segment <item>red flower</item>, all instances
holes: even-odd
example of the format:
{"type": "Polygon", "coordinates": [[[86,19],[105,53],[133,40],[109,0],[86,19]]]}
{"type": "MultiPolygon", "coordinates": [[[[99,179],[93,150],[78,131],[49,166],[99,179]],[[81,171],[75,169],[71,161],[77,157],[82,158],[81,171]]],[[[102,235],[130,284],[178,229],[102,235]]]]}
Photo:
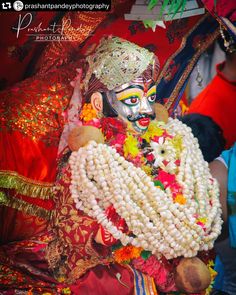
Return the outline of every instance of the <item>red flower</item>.
{"type": "Polygon", "coordinates": [[[146,157],[147,161],[151,162],[154,161],[155,157],[154,157],[153,153],[150,153],[146,155],[146,157]]]}
{"type": "Polygon", "coordinates": [[[169,163],[170,162],[164,159],[162,162],[166,167],[169,163]]]}
{"type": "Polygon", "coordinates": [[[154,136],[151,140],[155,142],[159,143],[159,138],[164,136],[162,135],[160,136],[154,136]]]}
{"type": "Polygon", "coordinates": [[[101,123],[102,131],[105,136],[107,140],[110,140],[113,136],[114,138],[117,134],[121,133],[125,134],[126,127],[123,121],[120,120],[115,118],[111,118],[107,117],[109,118],[103,118],[101,119],[101,123]]]}
{"type": "Polygon", "coordinates": [[[176,183],[175,175],[173,173],[173,175],[166,172],[162,170],[160,170],[158,174],[154,179],[155,180],[159,180],[162,184],[163,182],[164,188],[166,188],[173,185],[175,183],[176,183]]]}
{"type": "Polygon", "coordinates": [[[170,186],[172,193],[174,199],[178,194],[182,194],[182,187],[176,182],[172,182],[174,183],[170,184],[170,186]]]}
{"type": "Polygon", "coordinates": [[[124,134],[117,134],[117,136],[115,138],[110,141],[110,146],[120,147],[121,145],[121,148],[124,144],[126,137],[126,135],[124,134]]]}
{"type": "Polygon", "coordinates": [[[118,214],[113,206],[114,205],[109,205],[111,206],[107,207],[105,211],[108,219],[110,221],[121,231],[127,233],[128,231],[128,227],[125,221],[125,219],[121,218],[119,214],[118,214]]]}
{"type": "Polygon", "coordinates": [[[180,160],[178,158],[175,162],[176,166],[179,166],[180,164],[180,160]]]}

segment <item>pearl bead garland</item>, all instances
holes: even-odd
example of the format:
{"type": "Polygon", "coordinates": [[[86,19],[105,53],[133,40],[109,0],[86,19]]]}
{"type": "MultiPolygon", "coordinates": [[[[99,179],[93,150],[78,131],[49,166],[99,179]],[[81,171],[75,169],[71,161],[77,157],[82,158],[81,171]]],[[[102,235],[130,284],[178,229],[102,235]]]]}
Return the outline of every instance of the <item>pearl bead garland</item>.
{"type": "MultiPolygon", "coordinates": [[[[71,166],[72,176],[70,189],[77,208],[97,220],[115,238],[120,240],[123,245],[131,244],[149,251],[158,257],[164,255],[168,260],[179,256],[190,257],[196,256],[198,251],[211,249],[215,240],[221,231],[221,208],[219,200],[219,191],[217,182],[211,177],[207,163],[205,162],[199,149],[197,140],[193,136],[190,128],[176,119],[170,119],[165,127],[166,131],[173,136],[181,136],[183,148],[180,155],[180,165],[176,174],[177,181],[183,188],[183,195],[186,200],[185,204],[174,203],[170,191],[165,191],[155,186],[152,180],[142,169],[135,166],[117,153],[115,149],[104,144],[98,144],[92,141],[77,151],[72,153],[69,161],[71,166]],[[109,221],[105,213],[105,209],[112,204],[116,211],[126,222],[134,237],[129,236],[121,231],[109,221]],[[196,216],[207,219],[203,228],[198,224],[196,216]]],[[[177,155],[173,150],[172,158],[177,155]]],[[[158,158],[158,153],[154,151],[154,155],[158,158]]],[[[169,169],[173,172],[176,166],[169,169]]],[[[157,159],[159,167],[161,161],[157,159]]]]}

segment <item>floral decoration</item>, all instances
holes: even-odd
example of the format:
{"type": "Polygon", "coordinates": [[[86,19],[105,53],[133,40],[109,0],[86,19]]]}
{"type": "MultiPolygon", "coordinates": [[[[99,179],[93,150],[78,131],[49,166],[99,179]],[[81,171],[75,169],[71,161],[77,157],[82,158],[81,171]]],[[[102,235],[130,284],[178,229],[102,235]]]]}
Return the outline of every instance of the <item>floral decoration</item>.
{"type": "Polygon", "coordinates": [[[85,103],[83,106],[83,107],[80,113],[80,120],[83,120],[85,122],[91,121],[92,119],[96,118],[96,111],[93,109],[91,104],[89,103],[85,103]]]}
{"type": "Polygon", "coordinates": [[[133,259],[140,257],[141,253],[144,250],[140,247],[136,247],[131,245],[126,245],[128,246],[121,247],[113,252],[113,254],[116,262],[117,261],[119,263],[128,263],[133,259]]]}
{"type": "Polygon", "coordinates": [[[102,130],[107,144],[98,144],[92,141],[82,148],[71,154],[70,161],[72,176],[70,189],[77,208],[95,219],[121,244],[113,250],[114,259],[119,263],[130,263],[145,273],[165,281],[169,286],[173,285],[170,268],[174,266],[167,261],[181,257],[195,257],[199,252],[211,250],[215,240],[221,232],[221,209],[219,199],[219,189],[217,183],[210,174],[208,165],[204,160],[199,148],[197,139],[193,137],[190,129],[177,119],[171,119],[165,124],[154,121],[150,123],[148,130],[143,134],[136,134],[117,118],[101,118],[98,123],[97,119],[85,123],[95,125],[102,130]],[[106,212],[107,208],[112,208],[126,223],[128,231],[121,231],[106,212]],[[155,276],[152,272],[153,264],[159,272],[155,276]],[[157,269],[156,264],[163,266],[157,269]]]}

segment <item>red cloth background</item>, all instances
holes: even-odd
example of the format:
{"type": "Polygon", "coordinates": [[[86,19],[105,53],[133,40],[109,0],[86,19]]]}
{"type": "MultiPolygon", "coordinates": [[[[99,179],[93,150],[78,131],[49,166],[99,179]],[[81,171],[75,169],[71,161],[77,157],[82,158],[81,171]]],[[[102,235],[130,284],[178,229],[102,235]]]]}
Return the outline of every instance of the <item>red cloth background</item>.
{"type": "MultiPolygon", "coordinates": [[[[16,28],[18,26],[19,18],[20,13],[14,12],[1,12],[0,23],[1,30],[0,49],[1,65],[0,70],[0,89],[3,89],[14,84],[14,83],[22,80],[25,76],[26,72],[29,68],[29,66],[33,61],[35,62],[39,57],[46,44],[47,43],[41,43],[35,42],[33,38],[28,36],[26,30],[21,31],[18,38],[16,36],[16,30],[12,29],[14,27],[16,28]]],[[[44,11],[32,12],[33,17],[32,22],[30,26],[37,27],[42,21],[46,27],[53,19],[58,16],[58,12],[52,11],[48,12],[44,11]]]]}

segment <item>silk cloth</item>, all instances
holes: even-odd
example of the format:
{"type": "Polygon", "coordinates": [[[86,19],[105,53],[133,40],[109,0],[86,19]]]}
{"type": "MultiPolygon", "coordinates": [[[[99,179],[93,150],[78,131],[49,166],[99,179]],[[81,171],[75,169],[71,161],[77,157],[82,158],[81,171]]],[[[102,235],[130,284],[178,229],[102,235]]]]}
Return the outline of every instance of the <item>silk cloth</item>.
{"type": "Polygon", "coordinates": [[[2,112],[0,138],[1,143],[0,148],[0,204],[1,218],[2,222],[0,226],[0,243],[22,239],[25,232],[25,237],[29,236],[28,231],[34,235],[39,232],[37,227],[41,227],[40,231],[44,230],[50,217],[50,213],[53,208],[52,192],[51,191],[56,177],[57,157],[57,152],[60,136],[63,128],[64,120],[63,113],[67,106],[71,96],[73,88],[68,84],[68,80],[73,79],[74,74],[71,70],[75,71],[76,63],[70,68],[59,71],[50,72],[50,74],[34,76],[1,93],[1,108],[2,112]],[[34,227],[35,231],[27,228],[24,224],[28,224],[30,228],[34,227]],[[11,213],[8,215],[8,208],[11,213]],[[20,209],[23,213],[18,212],[20,209]]]}
{"type": "MultiPolygon", "coordinates": [[[[25,13],[8,12],[4,11],[1,15],[0,21],[1,33],[1,39],[0,54],[1,58],[0,79],[0,90],[8,88],[17,82],[21,81],[35,72],[34,66],[39,58],[46,45],[46,43],[37,44],[32,37],[27,35],[27,28],[19,31],[19,35],[17,37],[17,29],[25,13]],[[20,14],[22,18],[19,19],[20,14]]],[[[54,11],[33,11],[30,26],[35,28],[39,26],[42,21],[45,27],[50,26],[50,23],[56,22],[63,16],[59,13],[54,11]]],[[[24,25],[29,24],[30,18],[24,20],[24,22],[21,27],[24,25]]]]}
{"type": "MultiPolygon", "coordinates": [[[[49,294],[66,294],[81,295],[79,294],[91,295],[95,294],[100,295],[111,294],[111,289],[114,294],[120,294],[120,292],[125,295],[135,294],[132,270],[128,268],[113,264],[107,267],[102,265],[98,265],[87,272],[83,277],[72,284],[68,284],[61,283],[53,278],[53,274],[49,269],[47,261],[45,257],[47,245],[52,239],[52,233],[45,233],[44,235],[32,237],[31,240],[24,240],[20,242],[11,244],[1,247],[0,258],[0,292],[7,295],[14,294],[19,294],[20,290],[24,294],[31,294],[24,290],[30,290],[34,295],[46,293],[49,294]],[[116,278],[117,273],[120,274],[123,285],[116,278]]],[[[144,294],[152,294],[148,292],[144,294]]],[[[137,293],[138,295],[142,293],[137,293]]]]}

